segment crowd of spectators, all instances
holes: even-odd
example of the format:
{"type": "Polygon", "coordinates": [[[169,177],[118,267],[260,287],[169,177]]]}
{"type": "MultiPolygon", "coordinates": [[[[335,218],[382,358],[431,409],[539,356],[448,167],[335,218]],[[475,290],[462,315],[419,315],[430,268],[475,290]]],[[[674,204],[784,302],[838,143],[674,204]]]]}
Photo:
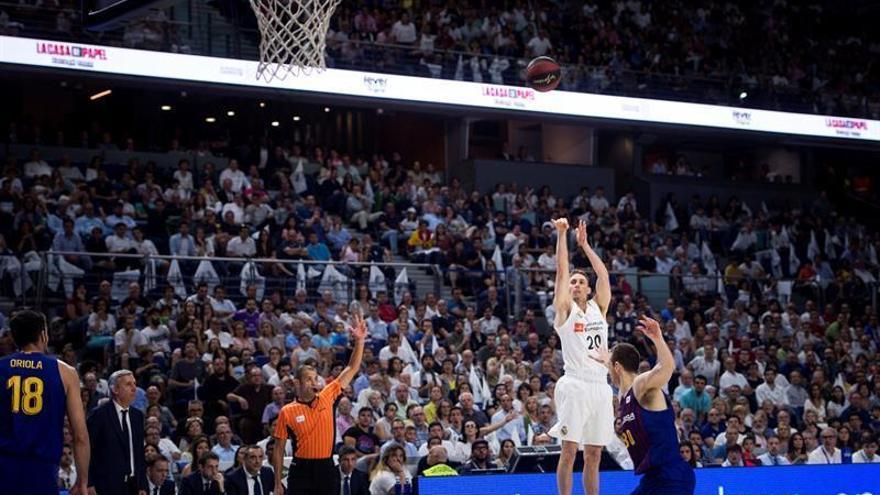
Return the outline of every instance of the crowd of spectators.
{"type": "MultiPolygon", "coordinates": [[[[99,149],[90,164],[48,163],[36,147],[28,157],[8,159],[0,183],[0,242],[2,294],[39,290],[22,282],[39,273],[41,251],[66,251],[54,262],[81,273],[68,290],[63,283],[47,295],[65,303],[46,307],[54,351],[82,373],[84,405],[89,411],[108,397],[106,377],[117,368],[133,370],[139,387],[136,404],[147,416],[146,450],[171,464],[167,477],[235,466],[268,450],[278,408],[295,397],[294,372],[303,363],[314,364],[325,381],[339,374],[350,350],[348,302],[356,298],[366,310],[369,335],[363,370],[338,404],[337,441],[371,476],[378,488],[402,473],[401,450],[417,474],[442,465],[467,473],[507,466],[517,445],[554,444],[547,432],[554,420],[554,385],[563,371],[558,337],[542,328],[555,267],[552,217],[585,218],[592,245],[612,270],[613,299],[608,316],[612,341],[636,344],[647,368],[655,361],[654,349],[634,325],[638,315],[649,312],[660,319],[679,366],[667,389],[673,398],[682,453],[694,466],[875,462],[880,411],[877,351],[880,335],[875,302],[879,236],[853,219],[840,218],[824,193],[805,206],[770,200],[760,206],[696,196],[683,203],[670,196],[652,216],[632,191],[615,198],[586,187],[574,198],[556,197],[550,189],[501,184],[488,193],[467,190],[432,165],[409,162],[398,153],[352,156],[331,149],[293,146],[251,150],[238,157],[193,165],[182,159],[173,172],[133,159],[121,168],[102,163],[99,149]],[[386,266],[384,285],[354,263],[407,259],[440,264],[452,295],[408,291],[391,284],[398,273],[386,266]],[[214,262],[217,283],[194,282],[197,262],[160,263],[128,254],[241,258],[241,262],[214,262]],[[641,274],[670,275],[670,299],[654,308],[630,281],[641,274]],[[356,287],[353,294],[317,290],[315,282],[330,263],[356,287]],[[264,282],[241,284],[238,274],[249,258],[259,258],[264,282]],[[134,268],[142,272],[119,292],[115,275],[134,268]],[[304,285],[298,284],[297,261],[316,262],[304,285]],[[525,289],[520,313],[508,304],[517,286],[525,289]],[[170,271],[179,270],[183,285],[165,282],[170,271]],[[152,284],[144,274],[151,269],[160,275],[152,284]]],[[[607,450],[620,466],[632,468],[623,444],[615,441],[607,450]]],[[[103,136],[101,147],[115,146],[111,136],[103,136]]],[[[69,482],[70,456],[61,462],[69,482]]],[[[7,334],[0,343],[7,352],[11,344],[7,334]]],[[[575,255],[575,267],[588,265],[575,255]]]]}
{"type": "MultiPolygon", "coordinates": [[[[327,56],[329,65],[500,84],[523,84],[523,70],[529,58],[545,55],[554,57],[564,65],[561,88],[566,90],[654,97],[880,119],[877,68],[869,62],[880,52],[880,43],[871,20],[869,2],[841,3],[764,0],[747,4],[717,0],[709,1],[677,0],[661,4],[637,0],[562,2],[514,0],[484,8],[466,3],[408,2],[393,6],[380,2],[342,2],[332,20],[327,37],[327,56]]],[[[72,3],[65,0],[48,1],[0,7],[0,34],[40,35],[183,53],[211,53],[196,40],[183,37],[187,30],[160,11],[126,26],[124,30],[99,33],[82,31],[72,3]]],[[[234,39],[232,57],[257,58],[258,31],[248,1],[218,2],[216,6],[238,30],[240,37],[234,39]]],[[[198,15],[212,15],[210,6],[198,15]]]]}

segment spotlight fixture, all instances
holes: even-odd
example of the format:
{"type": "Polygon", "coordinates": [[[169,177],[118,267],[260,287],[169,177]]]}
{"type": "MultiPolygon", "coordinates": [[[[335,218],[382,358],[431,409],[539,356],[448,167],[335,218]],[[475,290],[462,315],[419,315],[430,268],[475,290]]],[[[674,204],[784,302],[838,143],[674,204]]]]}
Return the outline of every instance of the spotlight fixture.
{"type": "Polygon", "coordinates": [[[228,117],[233,117],[235,116],[235,112],[231,110],[230,110],[226,113],[228,117]]]}
{"type": "Polygon", "coordinates": [[[748,94],[746,91],[742,91],[739,95],[739,99],[741,100],[745,100],[748,96],[748,94]]]}
{"type": "Polygon", "coordinates": [[[168,111],[172,110],[172,107],[169,105],[163,105],[159,108],[163,111],[168,111]]]}
{"type": "Polygon", "coordinates": [[[293,119],[293,121],[297,122],[301,120],[300,116],[294,116],[293,119]]]}
{"type": "Polygon", "coordinates": [[[94,101],[109,95],[112,93],[112,90],[108,89],[92,95],[90,97],[90,101],[94,101]]]}
{"type": "Polygon", "coordinates": [[[205,122],[208,123],[214,123],[216,122],[216,118],[212,117],[207,117],[206,119],[205,117],[205,122]]]}
{"type": "Polygon", "coordinates": [[[278,121],[272,121],[271,124],[272,127],[278,127],[280,126],[280,122],[278,121]]]}

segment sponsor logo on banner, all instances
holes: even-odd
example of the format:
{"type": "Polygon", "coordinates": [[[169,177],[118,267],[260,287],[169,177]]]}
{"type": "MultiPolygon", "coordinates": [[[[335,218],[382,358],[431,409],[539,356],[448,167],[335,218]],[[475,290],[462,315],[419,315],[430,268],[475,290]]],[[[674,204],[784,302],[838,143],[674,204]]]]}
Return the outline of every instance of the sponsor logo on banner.
{"type": "Polygon", "coordinates": [[[825,118],[826,127],[833,129],[836,134],[844,136],[861,136],[861,132],[866,132],[868,128],[867,122],[863,120],[840,118],[825,118]]]}
{"type": "Polygon", "coordinates": [[[219,70],[221,74],[226,75],[231,75],[240,77],[244,75],[244,71],[241,67],[227,66],[221,66],[219,70]]]}
{"type": "Polygon", "coordinates": [[[484,85],[482,88],[482,96],[485,98],[491,98],[496,105],[506,107],[513,107],[524,108],[528,102],[535,100],[535,90],[529,88],[519,87],[496,86],[492,85],[484,85]]]}
{"type": "Polygon", "coordinates": [[[387,78],[383,77],[368,76],[364,76],[363,81],[364,85],[369,92],[378,93],[383,93],[386,91],[388,84],[387,78]]]}
{"type": "Polygon", "coordinates": [[[752,121],[752,113],[748,111],[734,110],[732,112],[732,116],[735,122],[740,125],[747,126],[751,125],[752,121]]]}
{"type": "Polygon", "coordinates": [[[108,60],[106,48],[59,42],[36,42],[36,53],[40,55],[47,55],[52,57],[52,64],[69,66],[90,67],[94,67],[96,61],[104,61],[108,60]]]}
{"type": "Polygon", "coordinates": [[[625,100],[620,103],[620,110],[625,114],[634,114],[634,117],[624,117],[627,118],[637,118],[647,116],[650,112],[650,107],[647,102],[632,100],[625,100]]]}

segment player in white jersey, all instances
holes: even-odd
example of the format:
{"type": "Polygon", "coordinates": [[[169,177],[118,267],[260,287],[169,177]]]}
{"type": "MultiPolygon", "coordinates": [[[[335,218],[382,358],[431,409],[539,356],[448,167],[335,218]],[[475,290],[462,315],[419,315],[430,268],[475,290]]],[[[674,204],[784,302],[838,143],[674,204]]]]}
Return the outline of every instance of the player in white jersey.
{"type": "Polygon", "coordinates": [[[564,374],[555,386],[555,401],[558,422],[551,428],[549,434],[561,440],[562,450],[557,469],[557,486],[560,495],[570,495],[573,482],[573,466],[579,448],[583,445],[584,467],[583,480],[585,494],[599,495],[599,466],[603,447],[612,441],[614,434],[613,392],[607,380],[607,368],[594,358],[608,346],[608,329],[606,314],[611,298],[611,293],[608,272],[600,257],[594,252],[587,240],[586,225],[582,220],[578,225],[576,237],[577,243],[587,256],[597,277],[595,294],[593,298],[586,273],[582,271],[569,272],[568,233],[569,226],[566,218],[553,220],[557,231],[557,266],[554,305],[556,311],[554,327],[560,339],[564,364],[564,374]]]}

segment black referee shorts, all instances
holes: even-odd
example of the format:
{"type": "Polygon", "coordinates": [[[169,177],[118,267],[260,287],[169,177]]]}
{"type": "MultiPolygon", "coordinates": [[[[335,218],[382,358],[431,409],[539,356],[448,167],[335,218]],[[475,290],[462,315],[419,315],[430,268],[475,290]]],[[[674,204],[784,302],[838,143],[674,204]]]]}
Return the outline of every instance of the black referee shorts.
{"type": "Polygon", "coordinates": [[[333,495],[339,492],[339,475],[332,458],[322,459],[308,459],[294,458],[291,462],[288,475],[287,495],[333,495]]]}

